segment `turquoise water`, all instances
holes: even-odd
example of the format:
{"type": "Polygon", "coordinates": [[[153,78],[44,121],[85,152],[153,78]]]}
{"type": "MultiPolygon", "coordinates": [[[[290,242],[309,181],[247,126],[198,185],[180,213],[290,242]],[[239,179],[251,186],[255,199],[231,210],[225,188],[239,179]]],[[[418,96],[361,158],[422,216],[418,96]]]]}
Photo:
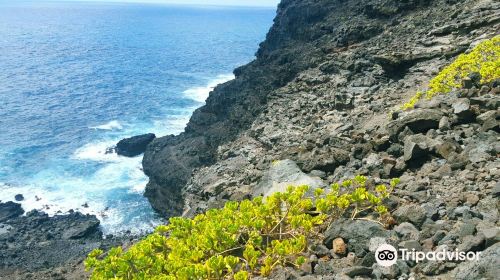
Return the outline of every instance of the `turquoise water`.
{"type": "Polygon", "coordinates": [[[104,152],[122,138],[138,134],[153,132],[159,136],[181,132],[193,110],[202,105],[211,88],[217,84],[232,79],[232,69],[252,60],[259,43],[263,40],[275,14],[274,9],[213,7],[193,7],[135,4],[122,4],[0,1],[0,201],[13,200],[15,194],[21,193],[26,198],[22,203],[25,210],[40,209],[52,214],[63,213],[73,209],[98,215],[106,233],[148,230],[160,221],[142,195],[147,178],[141,171],[141,157],[126,158],[104,152]]]}

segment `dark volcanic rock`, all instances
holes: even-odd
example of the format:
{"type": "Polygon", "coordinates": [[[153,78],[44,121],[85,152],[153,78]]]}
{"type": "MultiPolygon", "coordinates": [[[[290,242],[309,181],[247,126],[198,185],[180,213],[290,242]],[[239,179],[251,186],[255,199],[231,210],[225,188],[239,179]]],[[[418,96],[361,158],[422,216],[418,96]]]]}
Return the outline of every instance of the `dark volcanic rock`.
{"type": "Polygon", "coordinates": [[[332,241],[339,237],[347,241],[349,252],[356,252],[357,255],[362,256],[368,251],[370,239],[374,237],[387,237],[391,234],[383,228],[380,224],[371,221],[359,220],[342,219],[332,223],[324,234],[325,238],[323,242],[328,248],[332,248],[332,241]]]}
{"type": "Polygon", "coordinates": [[[433,152],[440,143],[437,141],[426,136],[421,134],[411,135],[407,137],[404,142],[404,161],[413,161],[428,157],[430,156],[431,152],[433,152]]]}
{"type": "Polygon", "coordinates": [[[134,136],[129,138],[123,139],[117,143],[116,148],[116,152],[120,155],[129,157],[133,157],[141,154],[145,151],[148,144],[156,138],[155,134],[150,133],[148,134],[134,136]]]}
{"type": "MultiPolygon", "coordinates": [[[[45,213],[34,210],[29,212],[24,216],[20,216],[19,207],[16,205],[17,216],[4,222],[8,229],[0,232],[0,273],[6,274],[7,279],[16,279],[16,276],[8,277],[10,272],[17,270],[23,272],[36,271],[47,268],[54,268],[76,262],[81,262],[91,250],[101,247],[106,248],[117,245],[122,241],[118,239],[103,239],[99,226],[99,220],[94,216],[75,212],[65,215],[50,217],[45,213]]],[[[5,205],[10,203],[0,204],[1,209],[5,205]]]]}
{"type": "Polygon", "coordinates": [[[500,243],[496,243],[496,244],[485,250],[480,256],[478,260],[472,261],[468,261],[460,263],[454,271],[452,271],[451,276],[452,279],[469,280],[467,279],[497,279],[499,271],[500,263],[500,243]]]}
{"type": "Polygon", "coordinates": [[[398,119],[389,123],[387,128],[392,139],[396,138],[399,133],[407,126],[413,133],[424,133],[431,129],[436,129],[439,127],[439,123],[444,114],[441,111],[433,109],[415,109],[405,114],[405,115],[398,119]]]}
{"type": "Polygon", "coordinates": [[[63,232],[62,237],[64,239],[78,239],[87,237],[92,235],[99,231],[98,228],[100,223],[98,219],[94,216],[91,216],[86,219],[85,220],[78,223],[74,226],[69,228],[63,232]]]}
{"type": "Polygon", "coordinates": [[[12,202],[8,202],[4,203],[0,203],[0,222],[4,222],[17,217],[23,214],[24,212],[20,204],[12,202]]]}
{"type": "Polygon", "coordinates": [[[404,205],[397,209],[393,214],[397,221],[401,223],[406,222],[410,222],[416,226],[416,227],[420,227],[422,225],[426,218],[426,213],[424,208],[419,205],[411,204],[407,205],[404,205]]]}

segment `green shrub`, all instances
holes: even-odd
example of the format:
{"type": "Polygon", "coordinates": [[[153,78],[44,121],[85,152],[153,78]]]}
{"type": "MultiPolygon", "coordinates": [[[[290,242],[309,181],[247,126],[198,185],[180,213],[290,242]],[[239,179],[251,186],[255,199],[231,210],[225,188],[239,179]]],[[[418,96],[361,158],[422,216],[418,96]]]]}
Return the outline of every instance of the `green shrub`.
{"type": "MultiPolygon", "coordinates": [[[[429,83],[429,88],[424,95],[429,99],[438,94],[445,94],[451,92],[452,90],[461,88],[463,79],[467,77],[472,73],[476,72],[481,75],[481,83],[487,83],[500,77],[500,36],[496,36],[491,39],[486,40],[477,45],[470,53],[458,55],[454,62],[446,67],[435,77],[429,83]]],[[[415,96],[402,106],[402,109],[412,109],[416,103],[424,96],[423,92],[418,92],[415,96]]]]}
{"type": "Polygon", "coordinates": [[[354,179],[333,185],[328,190],[316,189],[314,195],[308,196],[308,186],[291,187],[284,193],[276,193],[264,199],[260,197],[240,202],[229,202],[221,209],[212,209],[191,219],[178,217],[170,219],[169,225],[159,226],[156,231],[124,252],[121,248],[113,248],[106,254],[101,250],[94,250],[88,257],[85,263],[86,267],[92,271],[91,279],[233,279],[239,280],[249,279],[251,275],[269,275],[273,268],[280,266],[299,266],[306,261],[305,254],[309,240],[318,236],[331,221],[348,213],[353,219],[362,211],[373,210],[382,215],[388,211],[381,201],[387,197],[398,183],[399,179],[393,179],[389,185],[379,185],[371,188],[366,185],[367,177],[357,175],[354,179]]]}

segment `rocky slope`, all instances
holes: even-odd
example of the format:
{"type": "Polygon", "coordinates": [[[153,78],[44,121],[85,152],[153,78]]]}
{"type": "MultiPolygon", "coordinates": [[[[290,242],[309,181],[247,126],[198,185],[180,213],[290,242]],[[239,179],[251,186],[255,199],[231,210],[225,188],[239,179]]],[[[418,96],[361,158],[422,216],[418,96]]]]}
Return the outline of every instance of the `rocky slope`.
{"type": "Polygon", "coordinates": [[[500,2],[488,0],[336,0],[282,0],[273,26],[259,50],[255,61],[235,70],[236,79],[217,87],[210,95],[206,104],[194,113],[184,133],[155,139],[147,148],[143,162],[144,170],[150,179],[145,194],[155,209],[168,216],[181,214],[188,215],[221,205],[228,200],[237,200],[266,192],[272,187],[305,181],[322,186],[359,173],[380,179],[401,176],[402,183],[390,205],[398,225],[390,230],[352,222],[326,234],[325,244],[311,258],[311,268],[297,272],[278,272],[277,279],[291,273],[291,279],[310,274],[305,279],[327,279],[353,277],[435,277],[464,279],[491,278],[498,263],[499,218],[498,185],[500,175],[498,115],[498,83],[483,85],[471,83],[467,89],[417,105],[417,109],[410,112],[397,112],[398,107],[417,91],[425,88],[429,79],[458,55],[470,49],[479,42],[497,35],[500,25],[500,2]],[[487,256],[481,263],[401,263],[385,271],[373,265],[373,254],[369,244],[376,235],[397,246],[436,250],[442,248],[481,251],[487,256]],[[347,248],[345,256],[330,252],[331,240],[341,237],[347,248]]]}

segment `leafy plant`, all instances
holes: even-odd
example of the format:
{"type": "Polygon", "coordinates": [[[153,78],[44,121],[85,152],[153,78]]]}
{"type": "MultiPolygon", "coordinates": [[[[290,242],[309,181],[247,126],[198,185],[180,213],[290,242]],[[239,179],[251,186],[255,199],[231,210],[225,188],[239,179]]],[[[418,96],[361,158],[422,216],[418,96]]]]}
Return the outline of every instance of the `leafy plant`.
{"type": "MultiPolygon", "coordinates": [[[[452,90],[461,88],[463,79],[476,72],[481,75],[481,83],[487,83],[500,77],[500,36],[496,36],[491,39],[483,41],[479,44],[469,53],[459,55],[451,64],[446,67],[435,77],[429,83],[429,88],[424,95],[429,99],[438,94],[445,94],[451,92],[452,90]]],[[[417,92],[417,94],[401,107],[405,110],[414,108],[415,104],[424,96],[423,92],[417,92]]]]}
{"type": "Polygon", "coordinates": [[[111,249],[107,254],[98,249],[90,253],[85,263],[86,267],[92,271],[91,279],[178,279],[182,280],[195,279],[226,279],[245,280],[254,275],[268,276],[276,266],[301,266],[306,260],[304,256],[310,239],[319,236],[325,225],[348,212],[354,220],[360,212],[373,210],[383,216],[388,210],[381,201],[387,197],[398,183],[399,179],[393,179],[388,186],[382,184],[371,188],[367,186],[367,177],[357,175],[354,179],[333,185],[328,189],[316,189],[313,195],[308,195],[309,186],[289,187],[285,193],[276,193],[264,199],[260,197],[240,202],[229,202],[221,209],[212,209],[191,219],[178,217],[171,218],[168,225],[159,226],[154,233],[132,246],[125,252],[119,247],[111,249]]]}

